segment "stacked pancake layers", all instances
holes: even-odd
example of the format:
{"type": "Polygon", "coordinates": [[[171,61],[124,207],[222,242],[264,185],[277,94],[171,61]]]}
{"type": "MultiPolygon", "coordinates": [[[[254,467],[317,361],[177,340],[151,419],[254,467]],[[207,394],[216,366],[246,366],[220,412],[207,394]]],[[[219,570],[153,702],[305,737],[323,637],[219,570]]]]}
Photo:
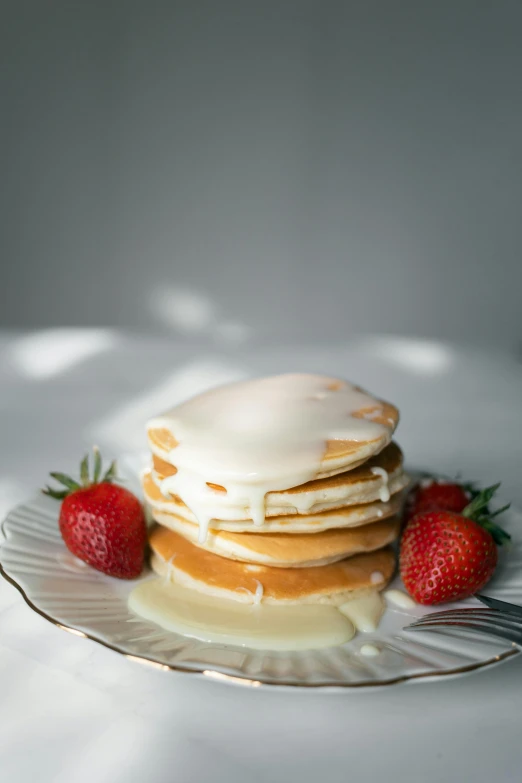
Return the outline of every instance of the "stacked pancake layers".
{"type": "Polygon", "coordinates": [[[399,420],[396,407],[377,399],[343,381],[322,376],[288,375],[235,384],[206,393],[148,422],[148,438],[153,463],[143,476],[144,494],[156,524],[150,534],[153,570],[175,583],[209,595],[250,603],[310,604],[317,603],[339,605],[358,596],[384,588],[395,572],[395,555],[391,546],[400,533],[399,515],[408,478],[403,469],[403,456],[391,437],[399,420]]]}

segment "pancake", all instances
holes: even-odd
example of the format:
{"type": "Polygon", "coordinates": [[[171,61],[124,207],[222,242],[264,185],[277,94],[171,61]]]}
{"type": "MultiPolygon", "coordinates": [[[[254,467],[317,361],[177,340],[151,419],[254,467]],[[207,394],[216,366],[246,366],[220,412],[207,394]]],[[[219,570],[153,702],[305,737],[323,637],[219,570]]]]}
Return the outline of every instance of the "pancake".
{"type": "MultiPolygon", "coordinates": [[[[355,467],[381,451],[390,441],[399,420],[399,411],[391,404],[371,396],[360,388],[343,380],[321,376],[298,374],[277,376],[238,383],[210,390],[150,421],[147,428],[149,446],[154,455],[174,466],[178,463],[176,450],[183,441],[183,433],[187,420],[192,427],[186,438],[196,435],[203,454],[215,445],[215,437],[221,438],[221,448],[226,449],[232,439],[238,454],[242,453],[243,447],[264,438],[276,451],[280,443],[288,444],[289,434],[288,423],[297,411],[299,426],[306,431],[307,420],[310,426],[315,411],[333,409],[340,400],[346,400],[346,409],[338,418],[338,432],[349,432],[351,420],[353,433],[349,439],[340,435],[320,437],[322,447],[309,479],[331,476],[355,467]],[[278,426],[270,427],[279,415],[278,426]]],[[[281,478],[289,465],[288,459],[278,472],[281,478]]],[[[215,481],[212,476],[204,476],[209,482],[215,481]]],[[[301,481],[284,484],[292,486],[301,481]]]]}
{"type": "Polygon", "coordinates": [[[245,603],[296,604],[323,604],[340,605],[356,597],[383,589],[392,577],[395,569],[395,556],[390,547],[370,553],[360,554],[325,566],[302,568],[272,568],[261,565],[252,565],[224,558],[195,546],[181,536],[159,525],[151,531],[150,544],[152,551],[151,565],[155,572],[175,583],[215,597],[227,598],[245,603]]]}
{"type": "Polygon", "coordinates": [[[338,528],[316,533],[234,533],[223,531],[210,532],[203,543],[198,542],[198,526],[179,517],[158,513],[153,516],[157,522],[167,527],[185,538],[193,544],[213,553],[229,559],[281,568],[299,568],[324,565],[335,562],[360,553],[378,550],[390,544],[398,537],[400,529],[400,519],[394,517],[355,528],[338,528]]]}
{"type": "MultiPolygon", "coordinates": [[[[370,503],[380,500],[388,501],[390,497],[404,489],[409,484],[409,477],[402,470],[402,452],[395,443],[391,443],[385,450],[354,470],[309,482],[293,488],[268,493],[265,498],[264,523],[258,530],[263,529],[270,517],[292,514],[313,514],[327,510],[370,503]]],[[[150,478],[160,490],[164,479],[169,476],[173,467],[154,456],[152,471],[144,474],[145,491],[152,506],[181,516],[194,522],[196,518],[178,496],[160,497],[149,489],[150,478]]],[[[198,505],[211,519],[210,526],[215,527],[214,520],[249,520],[249,505],[246,497],[243,502],[230,503],[225,490],[212,486],[209,499],[198,505]]]]}
{"type": "MultiPolygon", "coordinates": [[[[289,533],[313,533],[334,528],[350,528],[368,524],[400,513],[404,504],[405,492],[393,494],[387,502],[378,501],[371,503],[351,506],[303,515],[288,514],[277,516],[267,516],[262,526],[254,528],[251,520],[239,519],[231,520],[211,519],[209,530],[221,530],[235,533],[255,531],[260,534],[280,532],[289,533]]],[[[169,527],[169,519],[175,517],[197,524],[196,518],[184,504],[165,500],[149,475],[144,477],[143,483],[146,501],[151,508],[152,515],[164,524],[169,527]]]]}
{"type": "MultiPolygon", "coordinates": [[[[255,531],[260,534],[277,532],[294,533],[313,533],[334,528],[356,527],[377,521],[400,513],[404,503],[404,491],[391,495],[390,500],[343,507],[305,515],[289,514],[274,516],[267,515],[262,526],[254,528],[251,519],[241,519],[241,511],[237,512],[235,520],[211,519],[209,526],[209,530],[221,530],[238,533],[255,531]]],[[[161,515],[161,522],[168,527],[170,518],[175,517],[197,524],[196,516],[178,499],[165,499],[152,478],[151,471],[146,471],[142,478],[145,499],[154,517],[161,515]]]]}

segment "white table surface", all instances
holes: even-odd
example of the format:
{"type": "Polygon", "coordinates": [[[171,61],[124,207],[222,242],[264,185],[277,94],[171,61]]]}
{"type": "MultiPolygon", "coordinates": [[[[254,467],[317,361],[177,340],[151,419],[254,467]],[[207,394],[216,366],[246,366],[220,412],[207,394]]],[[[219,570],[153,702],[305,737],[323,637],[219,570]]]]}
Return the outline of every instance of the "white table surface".
{"type": "MultiPolygon", "coordinates": [[[[332,693],[229,686],[196,677],[147,669],[89,641],[62,632],[28,609],[15,589],[2,580],[0,588],[0,780],[11,783],[133,783],[287,781],[337,783],[349,781],[472,781],[519,782],[522,759],[522,655],[496,668],[453,680],[390,687],[376,691],[332,693]]],[[[460,469],[469,477],[489,481],[502,477],[505,495],[522,504],[521,467],[522,415],[515,406],[522,400],[522,367],[507,356],[402,340],[364,340],[341,346],[235,350],[130,337],[104,331],[63,330],[0,338],[0,508],[3,513],[44,482],[48,470],[73,467],[87,445],[98,442],[108,457],[144,447],[143,424],[148,415],[210,384],[247,375],[295,369],[329,372],[353,378],[397,402],[404,413],[398,439],[411,463],[451,472],[460,469]]]]}

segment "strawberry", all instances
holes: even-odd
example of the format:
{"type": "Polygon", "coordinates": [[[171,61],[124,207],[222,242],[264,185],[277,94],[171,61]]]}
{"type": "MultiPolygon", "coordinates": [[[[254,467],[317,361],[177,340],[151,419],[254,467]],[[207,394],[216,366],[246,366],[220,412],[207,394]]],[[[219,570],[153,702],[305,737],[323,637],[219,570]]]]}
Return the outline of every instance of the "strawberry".
{"type": "Polygon", "coordinates": [[[143,567],[147,533],[144,513],[141,503],[130,491],[112,483],[116,478],[116,463],[112,462],[102,478],[102,463],[99,451],[95,447],[93,479],[90,478],[88,456],[82,461],[80,470],[81,484],[62,473],[54,472],[49,474],[65,488],[53,489],[48,486],[43,490],[44,494],[63,501],[60,509],[59,526],[65,544],[73,554],[94,568],[108,575],[124,579],[132,579],[139,575],[143,567]]]}
{"type": "Polygon", "coordinates": [[[460,513],[468,504],[470,500],[470,492],[462,485],[455,483],[438,481],[433,479],[420,484],[414,492],[407,505],[407,510],[406,515],[408,520],[418,513],[439,510],[446,510],[460,513]]]}
{"type": "Polygon", "coordinates": [[[489,512],[488,504],[499,484],[481,491],[459,514],[449,510],[421,511],[408,521],[403,533],[400,550],[400,571],[403,582],[408,592],[419,604],[430,605],[467,598],[482,588],[490,579],[495,569],[498,557],[497,546],[509,540],[510,536],[491,520],[509,506],[504,507],[495,512],[489,512]]]}

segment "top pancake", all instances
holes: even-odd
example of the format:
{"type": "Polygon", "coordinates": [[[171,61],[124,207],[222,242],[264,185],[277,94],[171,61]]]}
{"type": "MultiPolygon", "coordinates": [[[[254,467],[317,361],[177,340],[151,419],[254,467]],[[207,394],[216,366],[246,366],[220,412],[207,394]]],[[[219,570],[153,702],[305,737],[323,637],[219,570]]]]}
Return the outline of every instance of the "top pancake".
{"type": "MultiPolygon", "coordinates": [[[[273,449],[277,452],[277,437],[285,438],[286,417],[302,428],[306,442],[307,419],[312,420],[315,407],[325,409],[329,405],[334,406],[346,395],[353,394],[353,400],[348,396],[349,413],[339,416],[339,431],[350,431],[350,425],[358,435],[349,439],[336,436],[321,438],[322,454],[317,464],[312,466],[311,479],[331,476],[354,468],[382,450],[390,441],[399,419],[399,412],[393,405],[373,397],[342,380],[317,376],[279,376],[272,379],[262,379],[213,390],[151,421],[147,427],[149,445],[154,455],[176,467],[177,463],[176,449],[187,442],[183,435],[183,411],[189,407],[191,425],[201,417],[201,428],[194,431],[205,455],[205,432],[214,426],[218,429],[208,434],[208,438],[215,449],[215,437],[220,437],[223,449],[228,449],[230,438],[235,437],[234,445],[241,459],[241,442],[247,450],[261,437],[267,445],[274,431],[273,449]],[[308,380],[316,392],[305,398],[308,380]],[[279,391],[278,382],[284,390],[278,395],[273,390],[279,391]],[[237,419],[234,418],[234,406],[238,407],[237,419]],[[302,391],[298,382],[302,377],[304,386],[302,391]],[[263,427],[264,416],[268,421],[268,427],[263,427]],[[236,390],[241,386],[241,396],[236,390]],[[197,407],[201,403],[201,414],[197,407]],[[279,415],[279,421],[273,421],[279,415]]],[[[280,478],[284,481],[285,464],[279,471],[280,478]]],[[[204,478],[221,486],[202,470],[204,478]]],[[[302,483],[302,480],[283,485],[289,487],[302,483]]]]}

